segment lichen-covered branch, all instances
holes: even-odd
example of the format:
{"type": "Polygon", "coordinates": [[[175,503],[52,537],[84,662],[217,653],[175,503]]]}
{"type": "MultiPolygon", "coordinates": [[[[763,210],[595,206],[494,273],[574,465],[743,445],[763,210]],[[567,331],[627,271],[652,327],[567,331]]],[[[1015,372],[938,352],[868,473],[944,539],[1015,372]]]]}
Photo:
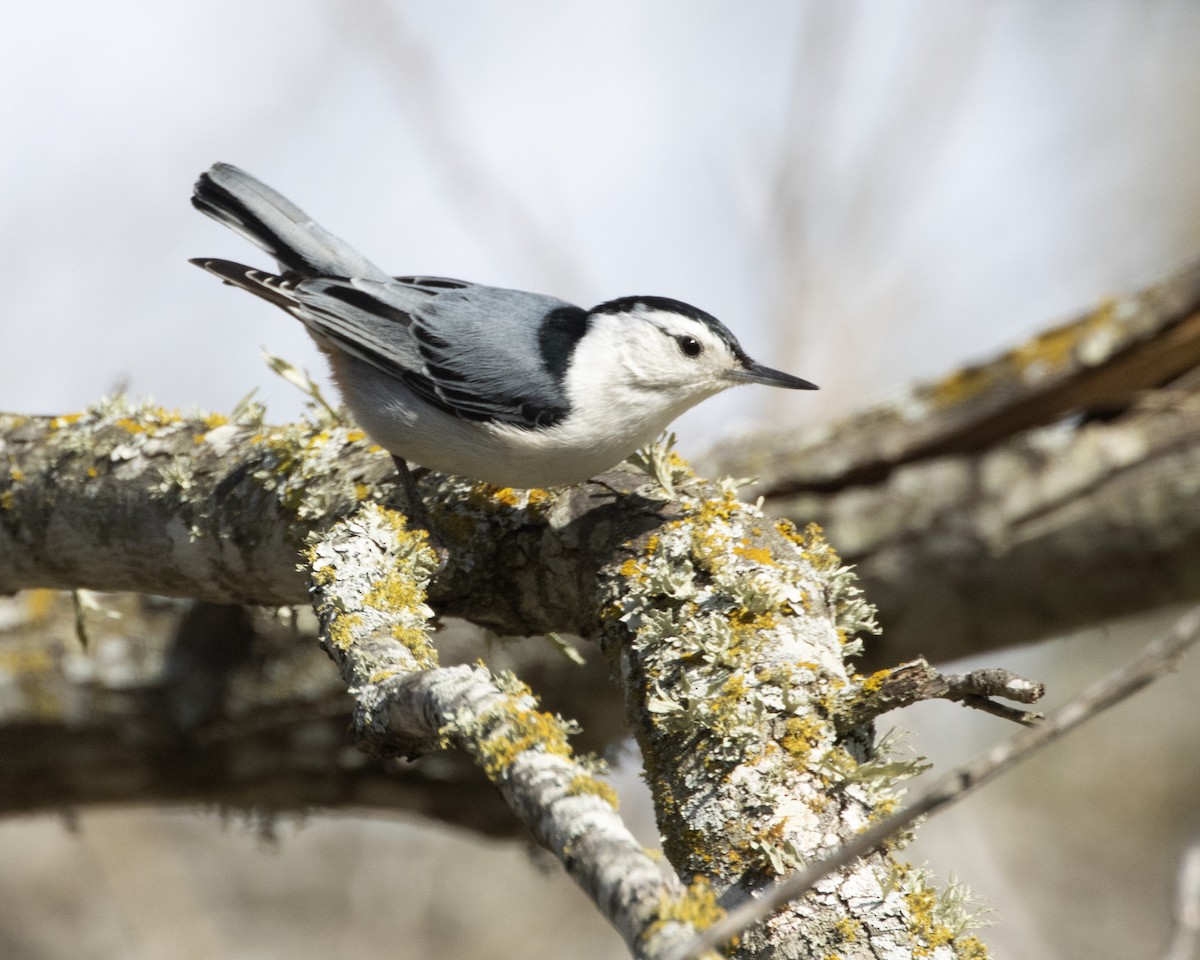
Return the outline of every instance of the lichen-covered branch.
{"type": "Polygon", "coordinates": [[[1103,677],[1054,711],[1044,721],[995,746],[926,787],[901,810],[871,825],[822,861],[804,867],[764,892],[758,900],[743,904],[705,932],[694,942],[669,956],[669,960],[689,960],[700,957],[706,949],[722,944],[790,901],[812,889],[819,889],[820,881],[878,849],[916,821],[949,806],[1045,746],[1174,669],[1185,652],[1200,642],[1200,607],[1180,618],[1168,634],[1150,643],[1137,657],[1103,677]]]}
{"type": "Polygon", "coordinates": [[[1118,420],[1063,424],[1026,433],[982,453],[913,463],[898,470],[882,484],[834,496],[798,495],[771,508],[824,520],[858,571],[871,598],[880,602],[886,636],[876,652],[885,664],[917,651],[934,661],[1030,640],[1200,597],[1200,570],[1194,562],[1200,543],[1200,395],[1183,390],[1150,396],[1118,420]]]}
{"type": "MultiPolygon", "coordinates": [[[[903,766],[878,753],[868,730],[839,728],[836,709],[862,685],[845,663],[874,619],[851,574],[815,528],[801,533],[738,501],[733,487],[702,483],[662,450],[644,460],[655,478],[626,470],[569,490],[517,492],[429,475],[420,482],[436,534],[448,550],[448,566],[430,583],[421,548],[398,520],[389,459],[352,430],[332,422],[272,429],[251,418],[228,424],[108,403],[77,418],[6,420],[0,427],[0,590],[49,585],[140,589],[246,603],[296,603],[306,592],[297,564],[308,572],[325,640],[357,702],[355,730],[365,748],[381,754],[420,752],[448,743],[471,755],[537,837],[562,859],[640,955],[652,956],[799,863],[822,855],[890,809],[903,766]],[[512,634],[558,630],[598,639],[616,670],[631,725],[641,744],[668,857],[689,886],[679,894],[625,834],[598,781],[566,751],[566,727],[539,708],[527,690],[480,667],[438,667],[424,628],[429,611],[458,615],[512,634]]],[[[936,958],[970,954],[979,944],[923,877],[881,854],[855,865],[743,940],[740,957],[836,952],[846,960],[920,951],[936,958]]]]}
{"type": "Polygon", "coordinates": [[[1191,262],[1144,290],[1112,301],[979,367],[970,368],[809,436],[758,436],[726,445],[716,459],[718,468],[742,476],[761,476],[768,513],[821,523],[847,561],[855,564],[886,628],[883,642],[872,649],[880,665],[921,654],[936,661],[1061,633],[1165,605],[1200,598],[1200,572],[1193,560],[1200,545],[1200,489],[1193,481],[1200,466],[1200,406],[1195,370],[1200,361],[1200,263],[1191,262]]]}
{"type": "Polygon", "coordinates": [[[902,464],[985,449],[1005,439],[1081,411],[1121,411],[1144,391],[1160,387],[1200,365],[1200,257],[1180,265],[1143,289],[1105,300],[1070,321],[1050,329],[988,362],[962,368],[932,383],[918,385],[892,402],[865,410],[832,427],[823,427],[800,437],[779,432],[750,434],[723,446],[712,458],[722,472],[760,478],[761,491],[768,499],[812,491],[830,492],[877,483],[902,464]]]}
{"type": "MultiPolygon", "coordinates": [[[[605,612],[601,641],[622,676],[628,709],[654,792],[659,826],[669,858],[685,878],[696,877],[688,896],[692,909],[732,908],[800,864],[821,858],[891,808],[897,768],[880,762],[868,734],[837,730],[836,707],[856,683],[845,662],[861,631],[874,630],[873,612],[836,554],[814,527],[800,533],[788,523],[775,524],[732,494],[690,487],[680,494],[681,515],[641,540],[638,553],[601,571],[605,612]]],[[[979,946],[962,921],[916,905],[939,902],[922,878],[880,853],[854,864],[741,939],[734,956],[837,956],[845,958],[970,955],[979,946]]]]}
{"type": "Polygon", "coordinates": [[[530,690],[513,676],[495,677],[485,666],[440,668],[425,625],[432,612],[425,604],[424,588],[438,562],[423,533],[409,532],[400,514],[370,504],[317,541],[309,552],[315,606],[323,624],[323,645],[339,667],[357,702],[354,732],[359,745],[378,754],[424,752],[451,744],[471,756],[542,846],[553,852],[635,951],[651,957],[695,932],[694,924],[660,920],[659,903],[678,889],[628,831],[617,813],[615,792],[595,776],[597,761],[580,762],[569,748],[570,723],[541,710],[530,690]]]}
{"type": "MultiPolygon", "coordinates": [[[[512,836],[517,828],[509,811],[469,765],[444,754],[408,765],[366,757],[347,747],[346,733],[353,702],[311,633],[272,611],[202,605],[129,595],[84,595],[82,607],[87,646],[74,633],[71,596],[52,591],[32,591],[0,602],[0,768],[0,814],[25,813],[108,804],[207,804],[263,812],[302,812],[314,807],[405,812],[437,819],[487,835],[512,836]]],[[[573,674],[565,671],[558,678],[565,686],[573,674]]]]}

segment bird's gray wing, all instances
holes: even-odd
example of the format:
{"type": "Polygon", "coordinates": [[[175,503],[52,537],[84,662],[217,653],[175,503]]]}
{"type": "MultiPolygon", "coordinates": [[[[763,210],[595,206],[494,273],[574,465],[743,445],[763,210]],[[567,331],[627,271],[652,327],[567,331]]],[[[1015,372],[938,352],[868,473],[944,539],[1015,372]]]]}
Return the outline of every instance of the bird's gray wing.
{"type": "Polygon", "coordinates": [[[465,419],[505,423],[528,428],[554,425],[568,414],[568,403],[560,381],[587,326],[587,312],[555,298],[441,278],[403,277],[380,281],[358,278],[316,278],[299,280],[289,292],[304,308],[296,314],[319,336],[402,382],[423,399],[446,412],[465,419]]]}

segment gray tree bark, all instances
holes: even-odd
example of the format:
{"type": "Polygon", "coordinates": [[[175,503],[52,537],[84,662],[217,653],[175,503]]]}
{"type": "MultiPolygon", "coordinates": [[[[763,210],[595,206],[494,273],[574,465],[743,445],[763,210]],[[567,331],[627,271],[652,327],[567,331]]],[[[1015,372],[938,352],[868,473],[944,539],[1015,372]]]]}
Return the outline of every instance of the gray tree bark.
{"type": "MultiPolygon", "coordinates": [[[[498,490],[430,475],[422,484],[437,536],[449,551],[444,570],[398,511],[388,460],[356,431],[330,423],[271,428],[253,418],[237,423],[181,417],[113,401],[75,418],[6,418],[0,425],[0,590],[79,587],[190,596],[221,603],[316,604],[323,643],[353,695],[354,737],[372,756],[409,755],[455,747],[495,784],[511,811],[559,858],[639,956],[660,956],[792,866],[820,857],[894,804],[894,783],[904,773],[879,752],[866,729],[838,727],[871,694],[846,662],[874,621],[854,579],[819,533],[772,522],[726,487],[703,484],[662,449],[649,456],[654,478],[626,471],[559,493],[498,490]],[[661,869],[627,834],[592,760],[574,754],[570,724],[545,710],[521,682],[480,665],[443,667],[428,636],[434,611],[512,633],[565,631],[598,641],[613,668],[629,720],[642,748],[668,857],[681,879],[661,869]]],[[[735,955],[876,957],[921,952],[940,958],[969,953],[979,947],[925,881],[884,851],[862,859],[743,938],[735,955]]],[[[211,733],[214,719],[183,728],[176,719],[177,755],[211,733]]],[[[231,652],[191,652],[196,660],[238,661],[237,643],[231,652]]],[[[46,727],[67,721],[49,710],[46,727]]]]}

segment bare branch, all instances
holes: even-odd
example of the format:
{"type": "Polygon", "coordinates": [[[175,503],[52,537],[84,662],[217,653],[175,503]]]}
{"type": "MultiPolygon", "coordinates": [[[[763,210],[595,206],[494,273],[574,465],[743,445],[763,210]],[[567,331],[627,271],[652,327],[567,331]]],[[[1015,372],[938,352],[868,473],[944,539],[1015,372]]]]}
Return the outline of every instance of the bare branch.
{"type": "Polygon", "coordinates": [[[945,808],[1087,720],[1139,690],[1171,670],[1189,647],[1200,641],[1200,607],[1181,618],[1166,636],[1151,643],[1139,656],[1091,686],[1052,713],[1040,724],[1015,736],[938,780],[899,812],[873,825],[826,859],[792,875],[757,898],[739,906],[678,952],[669,955],[669,960],[692,960],[727,942],[813,888],[823,878],[880,848],[887,840],[913,824],[917,819],[945,808]]]}
{"type": "Polygon", "coordinates": [[[1037,702],[1044,694],[1044,684],[1025,679],[1000,668],[979,669],[966,674],[942,674],[922,658],[888,669],[882,670],[862,680],[853,696],[845,699],[833,714],[839,731],[848,731],[892,710],[930,699],[946,699],[1026,725],[1042,718],[1040,714],[1015,710],[989,699],[996,696],[1027,704],[1037,702]]]}

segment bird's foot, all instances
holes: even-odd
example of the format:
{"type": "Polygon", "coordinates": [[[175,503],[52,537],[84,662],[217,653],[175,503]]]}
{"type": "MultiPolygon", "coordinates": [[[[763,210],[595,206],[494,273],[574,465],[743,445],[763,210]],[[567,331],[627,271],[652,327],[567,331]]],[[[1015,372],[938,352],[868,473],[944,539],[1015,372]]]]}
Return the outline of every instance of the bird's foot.
{"type": "Polygon", "coordinates": [[[449,550],[433,528],[428,511],[407,462],[402,457],[393,454],[392,458],[397,470],[408,504],[409,527],[423,529],[426,533],[429,545],[438,558],[438,565],[434,575],[441,573],[447,566],[449,559],[449,550]]]}

